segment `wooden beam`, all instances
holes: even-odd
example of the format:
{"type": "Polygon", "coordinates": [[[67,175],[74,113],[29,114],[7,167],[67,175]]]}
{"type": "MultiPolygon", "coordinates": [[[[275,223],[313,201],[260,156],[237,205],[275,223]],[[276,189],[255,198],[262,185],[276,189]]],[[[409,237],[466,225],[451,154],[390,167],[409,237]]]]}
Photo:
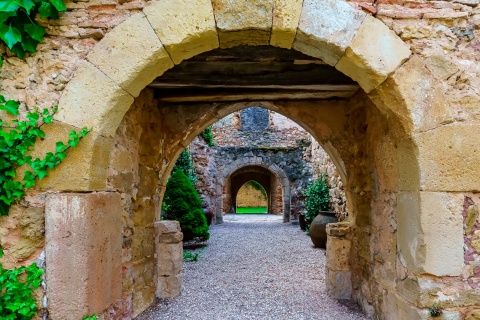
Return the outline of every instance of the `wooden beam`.
{"type": "Polygon", "coordinates": [[[221,85],[209,84],[187,83],[152,82],[149,87],[157,89],[179,89],[183,88],[208,89],[265,89],[270,90],[274,89],[295,91],[299,90],[308,91],[354,91],[360,88],[358,85],[332,85],[328,84],[298,85],[255,85],[243,84],[221,85]]]}
{"type": "Polygon", "coordinates": [[[208,102],[257,101],[262,101],[266,100],[270,101],[281,100],[309,100],[313,99],[317,100],[322,99],[331,99],[335,98],[344,99],[352,97],[355,94],[356,90],[335,91],[319,91],[315,92],[311,91],[304,92],[300,91],[293,91],[279,90],[281,91],[257,92],[225,92],[180,94],[176,95],[162,95],[156,96],[158,100],[166,102],[178,103],[191,102],[208,102]]]}

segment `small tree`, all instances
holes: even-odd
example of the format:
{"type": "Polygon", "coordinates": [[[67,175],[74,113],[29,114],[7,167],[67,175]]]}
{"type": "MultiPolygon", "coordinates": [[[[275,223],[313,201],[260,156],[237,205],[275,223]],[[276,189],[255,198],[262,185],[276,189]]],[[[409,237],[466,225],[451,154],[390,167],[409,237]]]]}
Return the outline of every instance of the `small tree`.
{"type": "Polygon", "coordinates": [[[306,231],[308,232],[310,225],[313,221],[320,211],[330,211],[330,202],[328,182],[328,175],[323,172],[317,180],[309,184],[306,190],[302,193],[306,196],[305,205],[306,212],[305,213],[306,231]]]}
{"type": "Polygon", "coordinates": [[[203,240],[208,240],[210,236],[209,232],[209,228],[202,208],[202,204],[197,192],[194,188],[192,184],[182,170],[178,169],[172,175],[168,181],[164,199],[167,210],[165,214],[165,219],[179,221],[185,240],[191,240],[196,237],[199,237],[203,240]]]}
{"type": "Polygon", "coordinates": [[[197,182],[198,178],[196,174],[194,165],[193,160],[191,154],[188,149],[185,149],[180,155],[176,162],[172,171],[175,172],[180,169],[186,175],[193,185],[197,182]]]}

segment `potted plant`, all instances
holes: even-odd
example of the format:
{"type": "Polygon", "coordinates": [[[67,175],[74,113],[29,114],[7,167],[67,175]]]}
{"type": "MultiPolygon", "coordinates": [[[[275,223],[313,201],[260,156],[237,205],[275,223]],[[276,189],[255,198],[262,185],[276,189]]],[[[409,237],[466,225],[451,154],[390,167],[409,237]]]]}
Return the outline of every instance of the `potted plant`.
{"type": "Polygon", "coordinates": [[[327,236],[326,233],[326,225],[337,221],[336,214],[335,212],[330,211],[330,202],[328,182],[328,175],[323,172],[317,180],[309,184],[303,194],[306,196],[305,205],[305,214],[306,230],[310,237],[315,247],[325,248],[327,236]]]}

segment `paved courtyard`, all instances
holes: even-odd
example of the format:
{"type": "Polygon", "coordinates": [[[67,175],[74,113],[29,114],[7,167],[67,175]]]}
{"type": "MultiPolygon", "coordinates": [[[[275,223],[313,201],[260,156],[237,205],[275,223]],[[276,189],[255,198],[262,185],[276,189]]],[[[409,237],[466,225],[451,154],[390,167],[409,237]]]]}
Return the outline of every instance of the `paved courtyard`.
{"type": "Polygon", "coordinates": [[[200,256],[198,262],[185,262],[184,267],[184,288],[181,296],[173,299],[163,299],[139,316],[138,320],[157,319],[199,320],[268,319],[313,319],[358,320],[367,319],[353,302],[339,302],[327,296],[324,282],[325,250],[313,248],[310,238],[301,231],[298,225],[282,224],[282,216],[264,215],[226,215],[224,224],[211,226],[211,237],[205,250],[200,256]]]}

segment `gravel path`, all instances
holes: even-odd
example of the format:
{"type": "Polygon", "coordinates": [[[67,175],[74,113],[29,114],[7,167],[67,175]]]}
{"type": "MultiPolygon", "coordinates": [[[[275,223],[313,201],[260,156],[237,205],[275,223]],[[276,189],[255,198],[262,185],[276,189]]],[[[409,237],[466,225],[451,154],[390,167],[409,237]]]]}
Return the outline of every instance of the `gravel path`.
{"type": "Polygon", "coordinates": [[[136,320],[165,319],[191,320],[278,319],[292,320],[309,319],[361,320],[366,318],[353,302],[338,302],[327,296],[324,282],[325,250],[313,248],[309,238],[296,226],[282,223],[280,216],[264,215],[226,215],[224,224],[211,226],[211,236],[207,248],[200,256],[198,262],[185,262],[184,267],[184,288],[181,296],[173,299],[163,299],[139,316],[136,320]]]}

